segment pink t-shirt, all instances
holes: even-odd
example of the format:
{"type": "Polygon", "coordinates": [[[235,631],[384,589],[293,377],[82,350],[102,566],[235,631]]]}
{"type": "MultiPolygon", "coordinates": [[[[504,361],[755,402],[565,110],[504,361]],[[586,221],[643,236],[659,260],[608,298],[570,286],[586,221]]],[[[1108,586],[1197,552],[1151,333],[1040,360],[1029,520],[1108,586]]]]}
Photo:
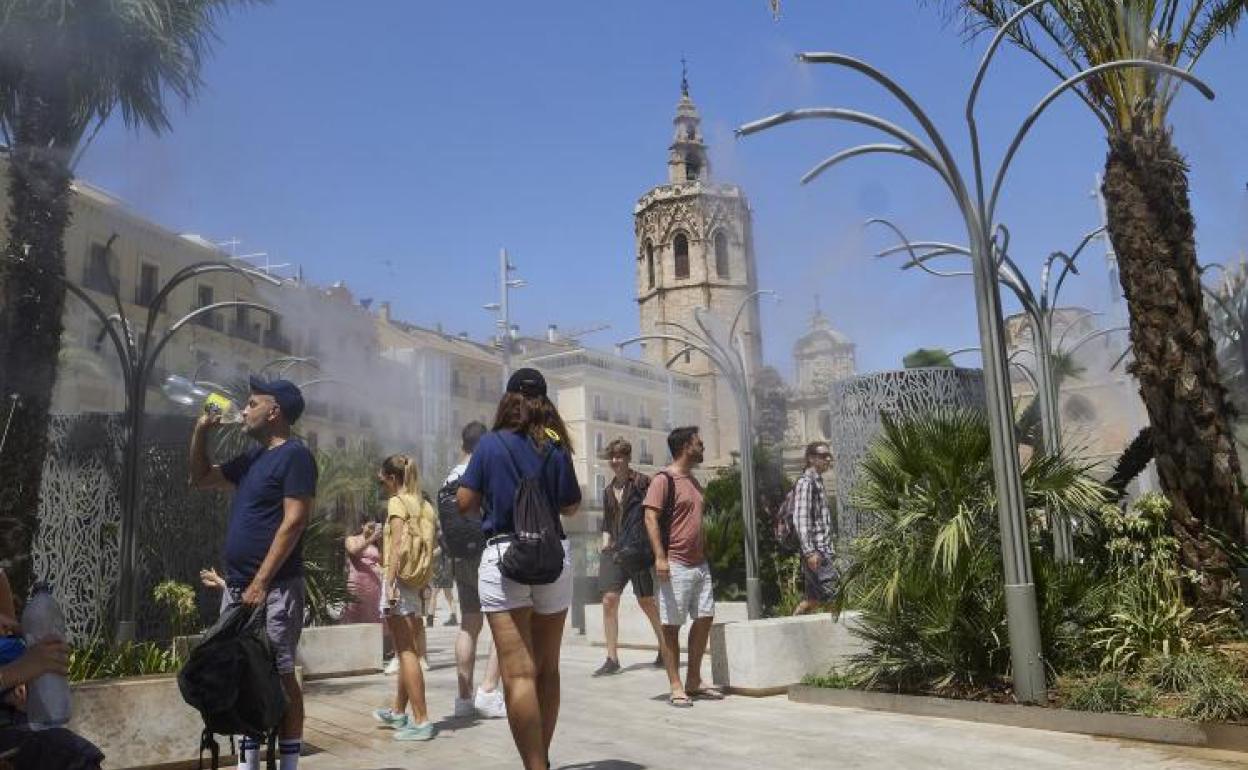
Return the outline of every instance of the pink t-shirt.
{"type": "MultiPolygon", "coordinates": [[[[675,492],[670,521],[670,537],[668,547],[668,559],[685,566],[698,566],[705,562],[705,546],[702,528],[703,504],[703,491],[696,479],[688,475],[682,475],[668,469],[675,481],[675,492]]],[[[662,514],[667,494],[669,481],[665,473],[656,473],[650,482],[643,505],[647,508],[658,510],[662,514]]]]}

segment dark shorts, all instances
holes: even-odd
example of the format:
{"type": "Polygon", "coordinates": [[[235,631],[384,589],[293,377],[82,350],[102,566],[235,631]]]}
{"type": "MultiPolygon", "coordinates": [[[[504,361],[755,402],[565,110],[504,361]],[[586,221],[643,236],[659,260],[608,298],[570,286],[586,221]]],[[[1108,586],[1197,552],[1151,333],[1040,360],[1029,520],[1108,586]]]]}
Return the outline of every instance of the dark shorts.
{"type": "Polygon", "coordinates": [[[434,561],[434,573],[431,581],[433,586],[438,589],[450,589],[454,583],[454,578],[452,568],[453,559],[443,555],[439,555],[434,561]]]}
{"type": "Polygon", "coordinates": [[[804,580],[804,598],[808,601],[822,603],[827,603],[834,598],[840,576],[835,564],[833,557],[827,554],[821,554],[818,570],[811,570],[803,557],[802,562],[802,572],[804,580]]]}
{"type": "MultiPolygon", "coordinates": [[[[296,652],[303,628],[305,597],[304,577],[299,576],[278,581],[271,585],[266,598],[266,631],[273,650],[278,674],[291,674],[295,673],[296,652]]],[[[244,589],[229,587],[223,595],[222,611],[239,602],[244,589]]]]}
{"type": "Polygon", "coordinates": [[[655,597],[655,583],[653,570],[649,569],[642,570],[633,574],[625,574],[616,563],[611,552],[600,553],[598,580],[598,584],[601,594],[613,593],[620,594],[628,584],[632,582],[634,594],[639,598],[655,597]]]}
{"type": "Polygon", "coordinates": [[[478,554],[469,558],[454,558],[450,560],[452,565],[451,570],[458,596],[461,616],[482,611],[478,586],[478,575],[482,555],[478,554]]]}
{"type": "Polygon", "coordinates": [[[99,770],[104,757],[100,750],[89,741],[65,728],[55,728],[37,731],[31,730],[23,724],[0,727],[0,767],[6,762],[11,766],[23,770],[99,770]]]}

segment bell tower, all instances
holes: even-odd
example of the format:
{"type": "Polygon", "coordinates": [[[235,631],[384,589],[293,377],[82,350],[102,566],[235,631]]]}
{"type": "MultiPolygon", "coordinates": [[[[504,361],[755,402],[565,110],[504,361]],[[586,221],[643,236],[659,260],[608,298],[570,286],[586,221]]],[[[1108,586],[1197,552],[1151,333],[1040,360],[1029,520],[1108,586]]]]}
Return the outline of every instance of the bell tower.
{"type": "MultiPolygon", "coordinates": [[[[710,159],[702,136],[700,115],[690,95],[687,73],[682,73],[681,92],[674,119],[674,136],[668,152],[667,182],[645,193],[635,206],[636,268],[636,292],[642,334],[680,333],[674,324],[697,330],[695,311],[703,307],[725,336],[739,308],[744,305],[737,328],[751,378],[761,367],[761,339],[757,299],[750,296],[757,287],[751,211],[743,191],[735,185],[712,181],[710,159]]],[[[740,446],[736,402],[729,384],[703,355],[693,353],[672,363],[671,369],[701,379],[703,403],[699,423],[706,448],[706,465],[717,466],[729,465],[740,446]]],[[[677,342],[650,341],[643,356],[650,363],[662,368],[681,352],[677,342]]]]}

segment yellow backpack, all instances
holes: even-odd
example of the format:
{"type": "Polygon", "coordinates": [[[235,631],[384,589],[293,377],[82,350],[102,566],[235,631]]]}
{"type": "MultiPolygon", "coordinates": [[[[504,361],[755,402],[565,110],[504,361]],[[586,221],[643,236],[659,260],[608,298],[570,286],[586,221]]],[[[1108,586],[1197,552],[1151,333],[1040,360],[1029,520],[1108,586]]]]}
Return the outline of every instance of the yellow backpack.
{"type": "Polygon", "coordinates": [[[399,580],[410,588],[421,589],[429,584],[433,575],[434,563],[433,559],[436,542],[436,516],[430,503],[422,498],[400,493],[396,498],[404,510],[404,535],[399,542],[387,542],[387,548],[393,548],[397,564],[396,574],[399,580]]]}

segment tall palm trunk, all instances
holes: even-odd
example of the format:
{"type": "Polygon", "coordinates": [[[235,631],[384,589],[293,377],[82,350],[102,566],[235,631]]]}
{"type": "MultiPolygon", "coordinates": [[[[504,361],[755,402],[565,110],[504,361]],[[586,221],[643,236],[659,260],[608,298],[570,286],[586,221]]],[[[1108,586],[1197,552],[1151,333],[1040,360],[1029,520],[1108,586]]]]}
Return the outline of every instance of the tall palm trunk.
{"type": "Polygon", "coordinates": [[[16,407],[0,460],[0,557],[19,596],[24,595],[31,578],[31,551],[38,524],[39,491],[47,445],[48,418],[57,372],[65,291],[61,278],[65,273],[63,237],[69,221],[70,169],[60,133],[69,124],[65,99],[56,97],[57,91],[29,86],[22,95],[23,115],[15,132],[8,186],[9,208],[6,221],[9,239],[0,262],[0,396],[4,396],[0,430],[9,413],[10,395],[17,395],[16,407]]]}
{"type": "Polygon", "coordinates": [[[1205,579],[1191,598],[1206,606],[1229,597],[1228,558],[1206,535],[1206,526],[1216,527],[1239,542],[1244,542],[1245,525],[1238,457],[1227,417],[1227,395],[1220,381],[1215,347],[1210,337],[1195,250],[1194,221],[1190,208],[1186,162],[1171,143],[1168,131],[1112,135],[1103,186],[1108,212],[1109,231],[1119,264],[1121,282],[1129,308],[1135,374],[1150,419],[1159,481],[1172,503],[1171,525],[1180,542],[1183,565],[1198,571],[1205,579]]]}

